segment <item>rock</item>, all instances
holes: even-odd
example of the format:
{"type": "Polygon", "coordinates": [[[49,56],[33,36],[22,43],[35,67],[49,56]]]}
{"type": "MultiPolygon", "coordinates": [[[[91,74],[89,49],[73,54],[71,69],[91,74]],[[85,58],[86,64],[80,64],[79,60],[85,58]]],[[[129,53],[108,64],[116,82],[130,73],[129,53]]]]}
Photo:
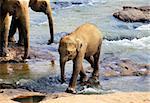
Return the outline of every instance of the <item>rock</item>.
{"type": "Polygon", "coordinates": [[[12,83],[6,82],[2,83],[0,83],[0,89],[16,89],[17,87],[17,85],[12,83]]]}
{"type": "MultiPolygon", "coordinates": [[[[23,63],[27,61],[22,60],[22,58],[24,54],[24,47],[10,44],[8,48],[9,54],[7,57],[0,57],[0,63],[20,63],[24,62],[23,63]]],[[[31,47],[30,50],[29,58],[27,59],[38,60],[50,60],[52,64],[55,64],[55,58],[49,51],[49,50],[45,51],[41,51],[43,50],[38,48],[39,47],[31,47]]]]}
{"type": "Polygon", "coordinates": [[[118,12],[115,12],[113,15],[114,17],[125,22],[150,22],[150,6],[135,7],[127,6],[123,6],[123,10],[118,12]]]}
{"type": "Polygon", "coordinates": [[[125,59],[120,59],[116,57],[107,57],[103,59],[100,65],[101,65],[100,75],[101,75],[105,77],[123,76],[142,76],[149,75],[150,73],[150,65],[146,64],[138,64],[134,62],[129,59],[123,58],[125,59]]]}

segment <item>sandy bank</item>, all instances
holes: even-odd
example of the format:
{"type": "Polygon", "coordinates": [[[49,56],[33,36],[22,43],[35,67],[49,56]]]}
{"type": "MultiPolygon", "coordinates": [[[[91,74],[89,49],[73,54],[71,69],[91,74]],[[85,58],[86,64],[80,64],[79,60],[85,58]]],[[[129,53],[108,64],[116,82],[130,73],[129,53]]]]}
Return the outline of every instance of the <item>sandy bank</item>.
{"type": "Polygon", "coordinates": [[[40,103],[150,103],[150,92],[135,92],[129,93],[121,92],[119,93],[120,92],[112,94],[98,95],[73,95],[65,97],[63,97],[55,99],[51,99],[47,97],[48,98],[40,103]]]}
{"type": "Polygon", "coordinates": [[[99,95],[81,95],[83,94],[75,95],[65,93],[51,94],[42,94],[34,92],[29,92],[25,90],[19,90],[11,89],[7,90],[1,90],[0,97],[0,99],[1,103],[18,103],[10,99],[12,99],[18,97],[25,96],[29,96],[40,95],[38,96],[44,95],[47,97],[39,103],[150,103],[150,92],[119,92],[107,94],[99,95]]]}

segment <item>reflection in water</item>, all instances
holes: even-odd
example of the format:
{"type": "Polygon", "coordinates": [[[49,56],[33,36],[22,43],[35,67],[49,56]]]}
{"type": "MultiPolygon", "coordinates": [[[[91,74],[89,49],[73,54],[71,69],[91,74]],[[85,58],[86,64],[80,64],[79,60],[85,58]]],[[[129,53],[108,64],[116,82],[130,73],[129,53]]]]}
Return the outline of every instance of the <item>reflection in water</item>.
{"type": "Polygon", "coordinates": [[[6,80],[9,81],[17,81],[21,79],[37,79],[48,75],[52,76],[56,75],[58,69],[56,69],[60,66],[53,64],[48,63],[50,62],[39,62],[33,63],[32,61],[31,65],[29,62],[29,64],[23,63],[12,63],[0,64],[0,79],[6,80]]]}
{"type": "Polygon", "coordinates": [[[29,78],[30,77],[29,73],[30,75],[29,65],[27,64],[22,63],[16,64],[6,63],[8,64],[0,64],[0,79],[12,80],[16,80],[24,78],[29,78]]]}
{"type": "Polygon", "coordinates": [[[31,64],[29,64],[30,68],[30,78],[33,79],[38,79],[42,77],[49,76],[47,75],[54,76],[57,74],[58,66],[59,65],[54,64],[56,65],[52,65],[49,61],[45,61],[41,62],[35,62],[31,64]]]}

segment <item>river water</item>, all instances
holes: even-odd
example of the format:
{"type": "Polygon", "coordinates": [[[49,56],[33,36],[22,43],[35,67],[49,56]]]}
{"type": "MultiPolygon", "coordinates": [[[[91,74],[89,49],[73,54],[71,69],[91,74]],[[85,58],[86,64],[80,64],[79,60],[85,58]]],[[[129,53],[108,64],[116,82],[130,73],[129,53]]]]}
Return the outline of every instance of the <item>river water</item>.
{"type": "MultiPolygon", "coordinates": [[[[149,4],[149,0],[114,0],[116,1],[108,0],[51,0],[51,5],[53,9],[54,26],[55,34],[55,42],[51,45],[46,45],[49,37],[49,31],[48,27],[47,18],[43,13],[38,13],[30,10],[30,15],[31,19],[30,21],[31,25],[30,32],[30,39],[31,47],[37,48],[36,50],[42,53],[50,54],[54,55],[55,65],[51,64],[50,60],[42,58],[43,59],[28,60],[28,63],[16,64],[0,64],[0,81],[6,80],[7,81],[17,81],[21,79],[36,79],[47,76],[55,76],[60,73],[59,68],[59,55],[57,51],[59,41],[62,36],[72,31],[82,24],[88,22],[96,24],[102,32],[104,36],[104,40],[102,45],[101,60],[107,55],[104,54],[113,53],[116,57],[123,58],[128,58],[139,64],[150,64],[150,25],[147,23],[127,23],[120,21],[116,19],[112,16],[113,13],[122,9],[122,6],[143,6],[149,4]],[[59,3],[62,2],[64,3],[59,3]]],[[[70,61],[67,65],[67,73],[71,75],[72,65],[70,61]]],[[[145,87],[146,87],[148,82],[145,82],[145,87]]],[[[16,39],[18,38],[18,34],[16,34],[16,39]]],[[[116,79],[120,84],[120,80],[116,79]]],[[[147,87],[145,90],[148,91],[147,87]]]]}

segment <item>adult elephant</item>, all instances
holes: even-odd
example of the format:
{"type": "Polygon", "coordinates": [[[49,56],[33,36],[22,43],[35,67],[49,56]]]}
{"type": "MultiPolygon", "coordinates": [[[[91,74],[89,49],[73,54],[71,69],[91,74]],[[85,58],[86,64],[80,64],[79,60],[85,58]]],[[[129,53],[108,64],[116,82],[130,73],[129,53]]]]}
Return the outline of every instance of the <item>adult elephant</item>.
{"type": "MultiPolygon", "coordinates": [[[[29,0],[29,7],[31,7],[31,9],[37,12],[42,12],[46,14],[48,18],[50,33],[50,39],[48,40],[48,44],[50,44],[54,42],[54,33],[53,26],[52,11],[50,5],[50,1],[48,0],[29,0]]],[[[9,33],[9,37],[7,38],[9,38],[9,42],[15,42],[14,35],[18,27],[19,27],[18,22],[19,22],[17,18],[16,20],[13,16],[12,20],[9,33]]],[[[21,34],[19,29],[18,28],[19,34],[19,39],[18,44],[20,45],[24,44],[23,42],[23,38],[22,34],[21,34]]]]}
{"type": "Polygon", "coordinates": [[[7,56],[8,52],[7,48],[8,42],[8,35],[10,24],[9,26],[10,22],[10,15],[14,16],[12,17],[19,20],[21,22],[17,25],[19,25],[20,32],[23,36],[24,40],[24,48],[25,52],[24,53],[24,57],[22,58],[26,59],[28,57],[29,51],[29,27],[30,25],[29,20],[30,22],[29,17],[29,12],[28,8],[29,4],[29,0],[1,0],[0,3],[0,55],[3,56],[7,56]]]}

